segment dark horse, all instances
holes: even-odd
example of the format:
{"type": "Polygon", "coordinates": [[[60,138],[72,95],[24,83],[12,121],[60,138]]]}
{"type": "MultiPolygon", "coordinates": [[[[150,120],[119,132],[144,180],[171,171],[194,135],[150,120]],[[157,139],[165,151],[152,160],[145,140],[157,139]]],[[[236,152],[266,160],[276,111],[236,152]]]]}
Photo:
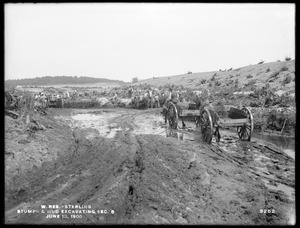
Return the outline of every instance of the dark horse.
{"type": "Polygon", "coordinates": [[[140,109],[145,108],[143,109],[148,109],[150,105],[150,98],[147,97],[135,96],[133,100],[134,106],[135,108],[140,109]]]}

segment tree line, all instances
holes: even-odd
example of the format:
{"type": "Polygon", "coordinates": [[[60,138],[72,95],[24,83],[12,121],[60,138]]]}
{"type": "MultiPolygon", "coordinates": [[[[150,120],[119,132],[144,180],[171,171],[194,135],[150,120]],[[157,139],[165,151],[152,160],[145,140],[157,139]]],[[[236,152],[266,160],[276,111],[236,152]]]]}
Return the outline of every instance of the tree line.
{"type": "Polygon", "coordinates": [[[69,84],[77,84],[98,83],[120,83],[120,84],[124,83],[123,81],[119,80],[112,80],[104,78],[97,78],[82,76],[79,77],[75,76],[43,76],[45,77],[41,77],[22,79],[13,79],[7,80],[6,79],[5,84],[13,86],[18,86],[18,85],[22,86],[29,85],[34,85],[38,86],[39,85],[50,85],[69,84]]]}

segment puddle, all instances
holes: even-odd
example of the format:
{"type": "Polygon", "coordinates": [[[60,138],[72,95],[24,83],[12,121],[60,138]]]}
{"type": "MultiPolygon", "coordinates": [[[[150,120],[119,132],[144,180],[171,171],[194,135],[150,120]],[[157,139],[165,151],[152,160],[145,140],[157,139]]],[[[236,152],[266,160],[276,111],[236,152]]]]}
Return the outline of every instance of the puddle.
{"type": "Polygon", "coordinates": [[[114,138],[117,132],[122,130],[122,128],[112,128],[108,134],[104,136],[107,138],[114,138]]]}
{"type": "MultiPolygon", "coordinates": [[[[115,123],[110,123],[111,120],[118,117],[122,115],[122,113],[79,113],[72,116],[73,127],[88,128],[96,129],[99,133],[99,136],[107,138],[114,138],[118,131],[124,130],[126,131],[130,130],[129,128],[123,129],[115,123]]],[[[160,116],[153,114],[154,115],[142,116],[138,116],[134,119],[134,123],[135,129],[131,132],[134,134],[151,134],[160,135],[165,137],[166,133],[166,125],[163,125],[163,118],[160,116]]],[[[90,139],[96,136],[95,135],[91,134],[86,137],[90,139]]]]}
{"type": "Polygon", "coordinates": [[[295,159],[295,138],[281,136],[271,135],[266,135],[260,134],[262,135],[256,135],[254,134],[252,138],[254,138],[252,139],[258,142],[265,143],[267,143],[265,142],[271,143],[277,146],[278,147],[285,153],[294,159],[295,159]]]}
{"type": "MultiPolygon", "coordinates": [[[[281,150],[294,159],[295,159],[295,138],[281,136],[273,135],[259,135],[254,132],[253,136],[252,137],[252,141],[255,141],[262,144],[273,144],[280,148],[281,148],[281,150]]],[[[220,129],[220,131],[221,137],[225,135],[231,137],[237,136],[237,135],[236,131],[227,129],[220,129]]]]}
{"type": "Polygon", "coordinates": [[[171,137],[173,138],[177,138],[179,140],[185,140],[192,141],[196,141],[197,136],[195,136],[195,134],[187,132],[187,131],[180,130],[176,130],[168,128],[165,131],[165,137],[167,138],[171,137]]]}
{"type": "Polygon", "coordinates": [[[81,128],[90,128],[98,130],[98,134],[93,133],[86,135],[86,139],[91,139],[99,136],[107,138],[114,138],[117,132],[122,130],[122,128],[118,126],[118,125],[114,123],[110,124],[109,121],[114,118],[122,114],[109,113],[105,112],[105,113],[102,112],[100,113],[93,114],[89,113],[79,113],[72,116],[69,122],[69,123],[72,128],[76,127],[81,128]]]}
{"type": "Polygon", "coordinates": [[[132,133],[137,135],[142,134],[151,134],[164,136],[165,134],[165,129],[167,125],[162,124],[164,123],[163,117],[161,115],[151,114],[153,115],[150,114],[146,116],[146,117],[142,115],[140,116],[136,116],[134,120],[134,122],[135,128],[132,133]]]}
{"type": "Polygon", "coordinates": [[[104,117],[101,116],[92,114],[75,114],[77,115],[73,115],[72,117],[74,120],[83,121],[91,121],[98,120],[104,117]]]}

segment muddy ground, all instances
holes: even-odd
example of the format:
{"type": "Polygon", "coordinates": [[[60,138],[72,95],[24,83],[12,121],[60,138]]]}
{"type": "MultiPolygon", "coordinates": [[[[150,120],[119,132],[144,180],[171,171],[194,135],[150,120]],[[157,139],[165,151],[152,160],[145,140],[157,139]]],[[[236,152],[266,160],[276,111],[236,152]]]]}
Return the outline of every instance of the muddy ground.
{"type": "Polygon", "coordinates": [[[48,109],[48,115],[36,117],[44,128],[33,132],[26,131],[25,123],[5,116],[5,223],[10,224],[181,224],[276,225],[294,224],[295,220],[295,160],[274,145],[266,144],[253,140],[249,142],[240,141],[236,134],[223,134],[220,143],[213,141],[211,145],[202,142],[199,131],[192,122],[187,122],[187,129],[170,130],[163,120],[161,109],[137,110],[119,108],[115,109],[48,109]],[[85,213],[80,213],[78,209],[66,208],[78,206],[91,209],[85,213]],[[41,205],[47,205],[47,210],[42,211],[41,205]],[[50,205],[56,205],[51,211],[50,205]]]}

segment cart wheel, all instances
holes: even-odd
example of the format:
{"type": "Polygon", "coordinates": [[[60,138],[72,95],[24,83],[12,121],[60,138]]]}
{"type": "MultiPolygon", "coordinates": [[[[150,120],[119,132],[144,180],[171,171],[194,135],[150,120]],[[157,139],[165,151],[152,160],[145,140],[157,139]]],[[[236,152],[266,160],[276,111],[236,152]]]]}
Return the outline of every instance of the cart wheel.
{"type": "Polygon", "coordinates": [[[199,127],[200,125],[200,117],[195,117],[195,123],[196,127],[199,127]]]}
{"type": "Polygon", "coordinates": [[[212,119],[209,110],[207,110],[206,108],[202,110],[200,114],[200,124],[202,136],[203,140],[208,143],[211,143],[213,134],[213,128],[212,119]]]}
{"type": "Polygon", "coordinates": [[[176,106],[171,102],[169,102],[168,107],[167,117],[169,124],[169,126],[173,129],[177,129],[178,127],[178,114],[176,106]]]}
{"type": "Polygon", "coordinates": [[[247,123],[242,126],[238,126],[237,128],[237,132],[240,139],[245,140],[251,141],[251,137],[253,132],[253,117],[251,112],[247,107],[243,107],[242,110],[246,112],[248,121],[248,123],[247,123]]]}

